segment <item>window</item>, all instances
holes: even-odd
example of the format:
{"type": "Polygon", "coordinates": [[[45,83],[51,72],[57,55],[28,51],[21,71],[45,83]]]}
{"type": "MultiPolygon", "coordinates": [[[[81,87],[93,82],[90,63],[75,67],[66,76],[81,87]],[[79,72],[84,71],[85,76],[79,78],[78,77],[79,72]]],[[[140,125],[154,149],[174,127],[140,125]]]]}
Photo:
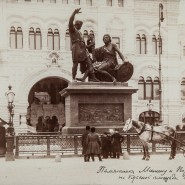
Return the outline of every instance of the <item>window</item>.
{"type": "Polygon", "coordinates": [[[145,34],[142,35],[142,38],[140,34],[137,34],[136,37],[136,53],[139,54],[146,54],[147,53],[147,49],[146,40],[147,42],[145,34]]]}
{"type": "Polygon", "coordinates": [[[140,77],[138,83],[138,99],[141,100],[148,100],[152,99],[150,100],[156,99],[154,100],[159,100],[159,84],[160,82],[158,77],[155,77],[153,82],[151,77],[147,77],[146,80],[142,77],[140,77]]]}
{"type": "Polygon", "coordinates": [[[74,0],[74,4],[76,5],[80,5],[80,0],[74,0]]]}
{"type": "Polygon", "coordinates": [[[106,0],[107,7],[108,6],[112,6],[112,0],[106,0]]]}
{"type": "Polygon", "coordinates": [[[151,77],[147,77],[146,82],[145,89],[146,87],[146,95],[145,99],[153,99],[152,94],[153,94],[152,89],[153,91],[152,86],[152,81],[151,77]]]}
{"type": "Polygon", "coordinates": [[[23,37],[22,28],[20,27],[17,28],[17,32],[15,28],[16,27],[11,27],[10,32],[10,48],[15,49],[19,49],[23,48],[23,37]]]}
{"type": "Polygon", "coordinates": [[[118,37],[112,37],[112,42],[116,44],[120,50],[120,38],[118,37]]]}
{"type": "Polygon", "coordinates": [[[41,48],[41,35],[40,28],[37,28],[35,33],[34,28],[30,28],[29,35],[29,45],[30,49],[35,50],[40,50],[41,48]]]}
{"type": "Polygon", "coordinates": [[[153,35],[152,40],[152,53],[155,55],[157,55],[158,52],[157,51],[158,47],[157,49],[157,40],[155,35],[153,35]]]}
{"type": "Polygon", "coordinates": [[[125,0],[118,0],[118,7],[123,7],[123,3],[125,3],[123,1],[125,0]]]}
{"type": "Polygon", "coordinates": [[[43,0],[37,0],[37,2],[43,2],[43,0]]]}
{"type": "Polygon", "coordinates": [[[42,47],[42,38],[40,28],[37,28],[36,31],[36,36],[35,34],[36,40],[35,38],[36,45],[35,43],[36,47],[36,50],[40,50],[42,47]]]}
{"type": "Polygon", "coordinates": [[[18,27],[17,30],[17,48],[19,49],[23,48],[23,37],[22,28],[18,27]]]}
{"type": "Polygon", "coordinates": [[[146,54],[146,37],[143,33],[141,40],[141,54],[146,54]]]}
{"type": "Polygon", "coordinates": [[[70,51],[71,49],[71,42],[68,28],[66,31],[65,40],[65,49],[66,51],[70,51]]]}
{"type": "Polygon", "coordinates": [[[162,54],[162,38],[160,37],[159,39],[159,36],[153,35],[152,40],[152,50],[153,54],[157,55],[158,53],[159,55],[159,51],[160,49],[160,54],[162,54]]]}
{"type": "Polygon", "coordinates": [[[25,0],[25,2],[31,2],[31,0],[25,0]]]}
{"type": "Polygon", "coordinates": [[[185,100],[185,78],[183,76],[181,83],[181,100],[185,100]]]}
{"type": "Polygon", "coordinates": [[[137,54],[141,54],[141,39],[139,34],[137,34],[136,39],[136,52],[137,54]]]}
{"type": "Polygon", "coordinates": [[[29,33],[29,48],[33,50],[34,48],[35,50],[35,42],[34,29],[32,28],[30,28],[29,33]]]}
{"type": "Polygon", "coordinates": [[[159,84],[160,82],[158,77],[155,77],[153,84],[153,99],[155,100],[159,100],[159,84]]]}
{"type": "Polygon", "coordinates": [[[59,31],[60,30],[56,29],[54,31],[54,50],[59,50],[60,48],[60,38],[59,31]]]}
{"type": "Polygon", "coordinates": [[[56,3],[56,0],[50,0],[51,3],[56,3]]]}
{"type": "Polygon", "coordinates": [[[145,99],[145,82],[143,77],[141,77],[139,78],[138,87],[138,99],[141,100],[145,99]]]}
{"type": "Polygon", "coordinates": [[[47,41],[48,39],[48,49],[51,50],[59,50],[60,48],[60,35],[58,29],[55,29],[53,34],[53,31],[50,27],[48,30],[47,41]]]}
{"type": "Polygon", "coordinates": [[[10,32],[10,48],[15,49],[16,47],[16,34],[15,27],[11,27],[10,32]]]}
{"type": "Polygon", "coordinates": [[[54,40],[53,42],[53,32],[51,28],[49,29],[48,30],[47,40],[48,50],[53,50],[54,49],[53,44],[54,40]]]}
{"type": "Polygon", "coordinates": [[[86,4],[89,6],[92,6],[92,0],[86,0],[86,4]]]}

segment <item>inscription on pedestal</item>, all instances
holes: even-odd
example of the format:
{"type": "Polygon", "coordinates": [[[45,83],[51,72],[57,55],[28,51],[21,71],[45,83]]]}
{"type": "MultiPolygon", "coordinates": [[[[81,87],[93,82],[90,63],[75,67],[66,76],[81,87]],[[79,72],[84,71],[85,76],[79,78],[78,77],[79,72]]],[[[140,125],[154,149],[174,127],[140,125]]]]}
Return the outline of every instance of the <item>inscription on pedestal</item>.
{"type": "Polygon", "coordinates": [[[81,103],[83,104],[79,104],[79,122],[89,122],[98,123],[107,122],[105,123],[111,122],[115,122],[113,123],[119,122],[123,122],[124,120],[124,104],[120,103],[106,103],[108,104],[102,103],[98,104],[98,103],[89,104],[85,104],[81,103]]]}

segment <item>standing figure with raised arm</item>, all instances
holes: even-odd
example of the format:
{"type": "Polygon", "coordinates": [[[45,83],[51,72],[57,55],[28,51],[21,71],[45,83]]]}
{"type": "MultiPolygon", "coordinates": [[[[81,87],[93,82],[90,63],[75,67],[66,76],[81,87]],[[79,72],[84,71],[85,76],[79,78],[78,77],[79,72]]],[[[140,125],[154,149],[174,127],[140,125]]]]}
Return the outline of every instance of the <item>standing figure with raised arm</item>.
{"type": "Polygon", "coordinates": [[[71,16],[69,20],[69,32],[71,40],[72,46],[72,61],[73,59],[72,76],[74,82],[76,79],[77,70],[78,66],[78,63],[80,63],[80,69],[82,73],[85,73],[82,80],[80,81],[85,81],[86,78],[90,73],[91,77],[91,81],[98,82],[96,81],[100,81],[95,78],[94,69],[92,63],[88,54],[87,51],[84,39],[82,34],[80,31],[81,28],[83,23],[82,21],[78,20],[75,21],[75,24],[73,24],[76,13],[77,14],[81,13],[80,10],[82,8],[77,8],[79,9],[75,9],[71,16]]]}

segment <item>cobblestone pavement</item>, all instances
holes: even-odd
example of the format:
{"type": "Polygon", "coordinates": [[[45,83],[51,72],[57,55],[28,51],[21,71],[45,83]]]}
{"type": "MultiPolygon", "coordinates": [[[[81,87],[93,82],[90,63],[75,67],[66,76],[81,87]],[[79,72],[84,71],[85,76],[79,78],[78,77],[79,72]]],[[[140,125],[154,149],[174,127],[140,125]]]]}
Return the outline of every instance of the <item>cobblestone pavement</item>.
{"type": "Polygon", "coordinates": [[[43,159],[15,159],[15,161],[5,161],[5,158],[0,158],[0,185],[123,185],[123,184],[127,185],[131,184],[136,185],[142,184],[143,185],[147,184],[148,185],[174,185],[184,185],[185,181],[185,158],[182,154],[178,154],[174,160],[168,160],[169,155],[165,154],[161,155],[152,155],[149,161],[145,161],[141,160],[142,156],[140,155],[132,155],[129,160],[124,160],[123,158],[117,159],[105,159],[100,163],[96,157],[95,162],[84,162],[82,157],[66,158],[62,158],[60,162],[55,162],[55,158],[43,159]]]}

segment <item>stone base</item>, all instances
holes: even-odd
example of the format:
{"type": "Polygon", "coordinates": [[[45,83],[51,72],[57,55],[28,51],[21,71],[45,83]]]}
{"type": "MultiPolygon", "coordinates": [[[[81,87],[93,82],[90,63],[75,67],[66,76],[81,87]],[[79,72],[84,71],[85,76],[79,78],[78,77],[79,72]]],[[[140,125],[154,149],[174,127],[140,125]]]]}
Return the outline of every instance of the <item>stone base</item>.
{"type": "Polygon", "coordinates": [[[66,125],[63,129],[63,133],[70,134],[80,134],[84,133],[86,125],[92,126],[96,128],[96,132],[101,133],[117,128],[121,131],[124,123],[127,119],[132,117],[132,94],[138,90],[125,83],[118,83],[114,84],[109,82],[93,82],[85,83],[79,82],[81,83],[70,83],[68,87],[64,89],[60,92],[61,96],[65,97],[65,113],[66,125]]]}
{"type": "MultiPolygon", "coordinates": [[[[62,134],[83,134],[85,130],[85,125],[84,127],[80,127],[80,126],[78,127],[63,127],[62,132],[62,134]]],[[[111,129],[118,129],[120,133],[121,131],[122,133],[123,127],[124,126],[119,125],[121,126],[117,126],[113,125],[115,126],[95,126],[96,130],[96,132],[101,134],[105,132],[108,132],[110,128],[111,129]]]]}
{"type": "Polygon", "coordinates": [[[5,157],[5,161],[15,161],[14,153],[6,153],[5,157]]]}
{"type": "Polygon", "coordinates": [[[5,156],[6,150],[6,148],[4,147],[0,147],[0,156],[5,156]]]}

